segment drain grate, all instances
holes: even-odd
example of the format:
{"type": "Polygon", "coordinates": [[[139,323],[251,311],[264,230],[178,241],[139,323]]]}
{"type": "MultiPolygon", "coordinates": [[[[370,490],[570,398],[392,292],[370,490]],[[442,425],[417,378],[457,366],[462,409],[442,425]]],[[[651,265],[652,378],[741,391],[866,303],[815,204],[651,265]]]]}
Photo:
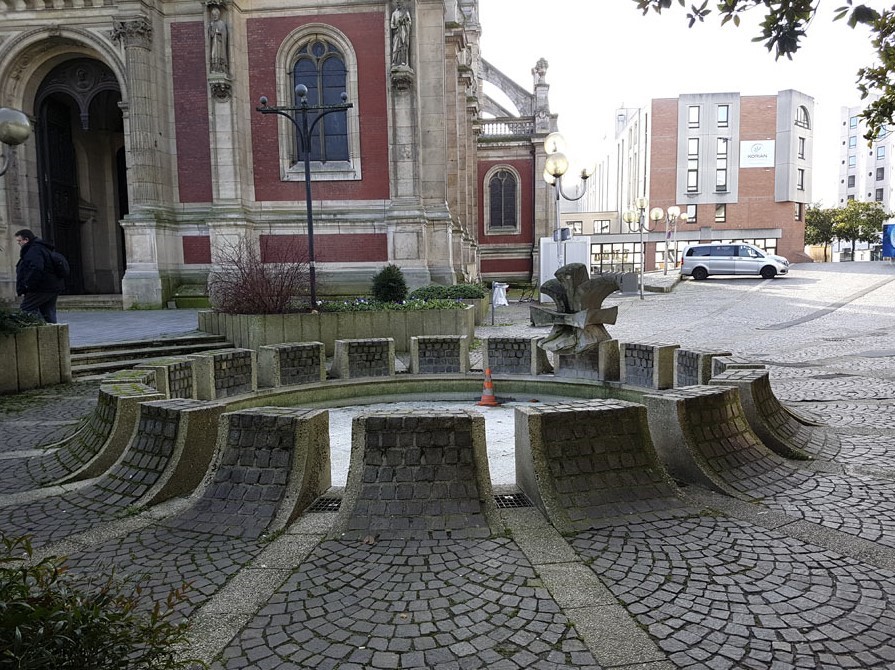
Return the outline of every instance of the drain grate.
{"type": "Polygon", "coordinates": [[[517,492],[519,493],[494,495],[496,506],[501,509],[525,508],[534,507],[532,503],[524,492],[517,492]]]}
{"type": "Polygon", "coordinates": [[[336,512],[340,510],[341,499],[333,497],[319,497],[307,508],[306,512],[336,512]]]}

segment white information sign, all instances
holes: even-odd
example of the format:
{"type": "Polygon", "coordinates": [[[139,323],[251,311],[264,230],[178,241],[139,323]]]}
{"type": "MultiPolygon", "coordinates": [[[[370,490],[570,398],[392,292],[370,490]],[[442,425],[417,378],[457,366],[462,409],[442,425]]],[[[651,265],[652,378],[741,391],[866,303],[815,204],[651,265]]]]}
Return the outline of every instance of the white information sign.
{"type": "Polygon", "coordinates": [[[740,168],[750,168],[757,167],[761,168],[774,167],[775,155],[775,140],[747,140],[740,142],[740,168]]]}

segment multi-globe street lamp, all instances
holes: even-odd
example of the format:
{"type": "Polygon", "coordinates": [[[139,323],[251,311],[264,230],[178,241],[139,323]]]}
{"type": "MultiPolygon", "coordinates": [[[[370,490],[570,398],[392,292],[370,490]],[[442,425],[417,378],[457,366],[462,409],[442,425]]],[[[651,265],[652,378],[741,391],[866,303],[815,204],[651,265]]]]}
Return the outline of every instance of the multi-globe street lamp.
{"type": "Polygon", "coordinates": [[[544,169],[543,178],[548,185],[553,187],[556,206],[555,213],[554,240],[557,246],[557,268],[561,267],[564,263],[560,203],[561,198],[571,201],[579,200],[585,195],[587,179],[592,175],[593,170],[588,168],[582,169],[580,173],[581,184],[577,185],[574,195],[566,194],[562,186],[562,178],[569,169],[569,162],[565,152],[565,140],[559,132],[552,132],[544,139],[544,148],[547,155],[544,169]]]}
{"type": "Polygon", "coordinates": [[[309,105],[308,100],[308,88],[303,84],[298,84],[294,89],[299,102],[299,107],[279,106],[269,106],[267,96],[260,96],[259,105],[255,110],[263,114],[276,114],[286,118],[294,125],[299,142],[299,152],[303,156],[308,238],[309,273],[311,310],[317,310],[316,287],[316,276],[311,185],[311,171],[310,167],[312,134],[317,125],[325,116],[337,112],[342,112],[354,106],[347,101],[347,93],[341,93],[342,104],[328,105],[309,105]]]}
{"type": "Polygon", "coordinates": [[[26,141],[31,136],[32,128],[27,115],[18,110],[2,107],[0,111],[0,144],[4,145],[0,156],[0,176],[5,174],[9,166],[10,161],[8,147],[19,145],[26,141]]]}
{"type": "MultiPolygon", "coordinates": [[[[645,258],[644,234],[652,230],[646,220],[646,212],[648,208],[648,202],[646,198],[641,196],[636,199],[634,204],[634,208],[624,212],[623,219],[627,224],[630,231],[639,233],[640,262],[639,275],[639,296],[641,300],[644,299],[644,280],[645,258]]],[[[658,219],[653,219],[654,226],[658,219]]],[[[655,214],[655,210],[652,210],[651,215],[655,214]]]]}

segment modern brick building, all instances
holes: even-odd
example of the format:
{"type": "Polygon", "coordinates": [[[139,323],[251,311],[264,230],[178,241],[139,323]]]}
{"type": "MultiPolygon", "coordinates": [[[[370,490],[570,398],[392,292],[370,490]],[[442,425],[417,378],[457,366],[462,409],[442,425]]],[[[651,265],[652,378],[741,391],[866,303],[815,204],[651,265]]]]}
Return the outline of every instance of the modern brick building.
{"type": "Polygon", "coordinates": [[[389,262],[401,266],[411,286],[491,278],[530,279],[536,253],[534,240],[552,231],[553,204],[539,184],[544,163],[543,138],[557,126],[547,100],[546,61],[533,68],[534,90],[526,90],[486,63],[479,51],[478,0],[259,0],[82,0],[50,3],[39,0],[0,0],[0,104],[28,113],[36,132],[13,152],[10,168],[0,185],[0,298],[14,298],[15,230],[26,225],[57,246],[72,262],[70,293],[121,295],[122,305],[164,306],[181,286],[202,288],[223,247],[236,240],[250,240],[265,261],[299,257],[308,249],[303,153],[296,130],[287,118],[256,111],[262,95],[274,106],[298,106],[297,84],[307,86],[309,105],[339,105],[343,91],[353,107],[330,115],[317,127],[310,145],[315,254],[324,294],[364,294],[373,275],[389,262]],[[485,81],[497,85],[512,99],[515,109],[502,108],[482,92],[485,81]]]}
{"type": "MultiPolygon", "coordinates": [[[[811,200],[813,132],[813,98],[788,89],[770,96],[742,96],[737,93],[686,94],[677,98],[652,100],[648,107],[620,109],[617,115],[615,148],[600,170],[605,175],[597,199],[588,205],[599,217],[586,214],[564,214],[564,221],[573,217],[596,220],[591,237],[593,269],[635,269],[640,263],[639,233],[630,231],[620,215],[633,208],[638,197],[647,197],[650,208],[676,205],[688,214],[688,221],[677,225],[678,256],[686,245],[701,241],[745,241],[795,260],[804,259],[804,214],[811,200]]],[[[645,236],[647,270],[662,267],[666,237],[664,221],[645,236]]]]}

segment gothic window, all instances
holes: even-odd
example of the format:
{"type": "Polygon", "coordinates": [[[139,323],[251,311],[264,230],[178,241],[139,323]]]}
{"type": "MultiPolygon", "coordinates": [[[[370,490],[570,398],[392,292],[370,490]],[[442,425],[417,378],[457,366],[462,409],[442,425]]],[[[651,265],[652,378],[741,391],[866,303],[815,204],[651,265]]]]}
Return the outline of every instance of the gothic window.
{"type": "MultiPolygon", "coordinates": [[[[307,101],[309,106],[323,106],[341,104],[341,95],[346,89],[347,73],[343,57],[339,49],[327,41],[319,39],[314,39],[300,47],[293,71],[293,86],[304,85],[308,88],[307,101]]],[[[330,161],[338,160],[347,161],[349,157],[348,145],[347,112],[335,112],[322,118],[312,131],[310,151],[311,160],[325,164],[330,161]]],[[[298,141],[294,163],[303,160],[303,152],[308,147],[301,147],[298,141]]],[[[302,104],[299,96],[295,94],[294,106],[298,107],[302,104]]]]}
{"type": "Polygon", "coordinates": [[[515,233],[519,231],[520,209],[519,177],[515,170],[507,166],[501,166],[490,171],[486,176],[485,229],[488,234],[500,234],[515,233]]]}
{"type": "MultiPolygon", "coordinates": [[[[361,168],[357,63],[355,51],[345,35],[331,26],[314,23],[298,28],[285,39],[277,53],[277,87],[279,106],[301,107],[301,100],[294,90],[300,84],[307,88],[307,103],[309,107],[334,105],[342,103],[342,93],[346,93],[348,101],[354,105],[346,111],[327,114],[312,129],[310,142],[311,178],[316,181],[329,180],[360,180],[361,168]]],[[[278,117],[280,124],[280,157],[282,178],[287,181],[304,179],[304,151],[299,134],[288,119],[278,117]]],[[[314,112],[308,112],[309,126],[315,118],[314,112]]]]}

